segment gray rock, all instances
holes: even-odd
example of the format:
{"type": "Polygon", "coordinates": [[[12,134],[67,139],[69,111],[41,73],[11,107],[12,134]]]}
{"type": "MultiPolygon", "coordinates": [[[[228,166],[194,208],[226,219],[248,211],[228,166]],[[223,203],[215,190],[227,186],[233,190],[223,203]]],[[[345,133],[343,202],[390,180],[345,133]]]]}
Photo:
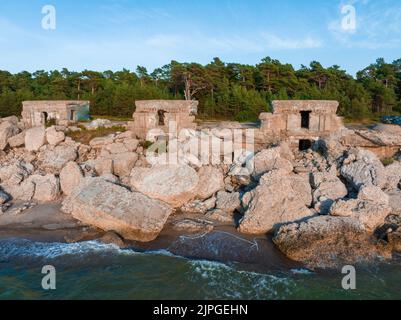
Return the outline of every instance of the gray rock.
{"type": "Polygon", "coordinates": [[[47,148],[39,153],[38,158],[41,164],[41,168],[47,172],[54,173],[59,173],[64,166],[69,162],[76,160],[78,156],[77,147],[69,145],[63,144],[56,147],[51,147],[47,146],[47,148]]]}
{"type": "Polygon", "coordinates": [[[400,189],[401,175],[401,162],[398,162],[398,161],[386,167],[385,168],[385,172],[387,180],[386,183],[385,188],[388,190],[395,190],[400,189]]]}
{"type": "Polygon", "coordinates": [[[21,147],[25,145],[25,132],[22,132],[8,139],[8,143],[11,148],[16,148],[21,147]]]}
{"type": "Polygon", "coordinates": [[[331,206],[335,201],[343,198],[347,196],[348,192],[346,187],[338,177],[330,173],[324,172],[312,173],[312,183],[315,190],[313,192],[313,201],[315,209],[321,214],[328,214],[331,206]]]}
{"type": "Polygon", "coordinates": [[[72,195],[64,200],[62,210],[73,215],[77,219],[86,224],[91,225],[106,231],[115,231],[126,239],[144,242],[152,241],[156,238],[163,228],[168,218],[172,212],[172,208],[166,204],[160,201],[151,199],[141,193],[135,192],[131,192],[125,188],[105,181],[99,178],[89,178],[80,187],[75,189],[72,195]]]}
{"type": "Polygon", "coordinates": [[[370,185],[368,186],[363,186],[360,191],[357,199],[353,199],[345,201],[343,200],[336,201],[330,209],[330,215],[335,216],[350,217],[357,221],[369,232],[373,231],[382,224],[384,223],[386,217],[393,211],[389,205],[389,197],[378,187],[370,185]]]}
{"type": "Polygon", "coordinates": [[[341,169],[341,174],[351,185],[351,186],[357,190],[363,185],[371,185],[378,186],[382,188],[386,185],[387,180],[385,170],[383,165],[376,155],[369,151],[362,149],[354,149],[350,151],[350,152],[341,169]]]}
{"type": "Polygon", "coordinates": [[[213,197],[204,201],[200,200],[195,200],[188,203],[181,207],[181,211],[184,213],[195,214],[204,214],[208,211],[214,208],[216,204],[216,199],[217,198],[213,197]]]}
{"type": "Polygon", "coordinates": [[[29,151],[38,151],[42,146],[46,144],[46,132],[44,127],[35,127],[30,129],[29,128],[26,132],[25,137],[25,148],[29,151]]]}
{"type": "Polygon", "coordinates": [[[60,186],[59,179],[52,174],[48,174],[44,176],[38,175],[33,175],[28,178],[27,183],[32,182],[34,185],[34,192],[33,199],[39,202],[45,203],[46,202],[50,202],[55,200],[59,197],[60,193],[60,186]]]}
{"type": "Polygon", "coordinates": [[[305,199],[302,198],[302,193],[293,188],[296,184],[293,182],[299,178],[293,174],[288,175],[285,171],[275,170],[266,174],[261,178],[259,186],[250,192],[244,195],[243,200],[243,204],[246,210],[243,218],[240,222],[239,231],[243,233],[252,234],[264,234],[273,230],[282,224],[302,219],[313,215],[314,214],[305,204],[305,199]]]}
{"type": "Polygon", "coordinates": [[[232,213],[241,207],[240,195],[238,192],[230,193],[224,191],[220,191],[217,195],[216,208],[217,209],[227,212],[232,213]]]}
{"type": "Polygon", "coordinates": [[[60,131],[57,131],[55,126],[49,127],[51,128],[46,129],[46,138],[47,142],[51,145],[56,146],[65,140],[65,136],[64,132],[60,131]]]}
{"type": "Polygon", "coordinates": [[[210,166],[206,166],[200,168],[198,172],[199,180],[196,193],[196,197],[203,200],[209,198],[213,195],[220,190],[224,189],[224,178],[223,173],[221,169],[210,166]]]}
{"type": "Polygon", "coordinates": [[[4,150],[7,146],[8,144],[8,140],[19,133],[19,129],[16,125],[11,122],[7,121],[0,123],[0,151],[4,150]]]}
{"type": "Polygon", "coordinates": [[[68,162],[61,171],[60,174],[60,182],[61,190],[64,194],[68,196],[71,195],[74,189],[75,188],[80,185],[84,177],[84,176],[80,167],[77,163],[73,162],[68,162]]]}
{"type": "Polygon", "coordinates": [[[198,185],[199,179],[196,171],[189,166],[181,165],[163,165],[150,168],[134,168],[131,173],[131,186],[136,190],[152,198],[166,202],[176,208],[180,208],[186,203],[194,198],[196,194],[196,189],[198,185]]]}
{"type": "Polygon", "coordinates": [[[281,226],[276,233],[273,240],[277,247],[288,257],[293,260],[304,263],[310,268],[336,268],[344,266],[346,264],[353,264],[365,261],[371,261],[379,257],[391,258],[391,251],[385,247],[372,241],[364,228],[357,220],[347,217],[319,216],[305,221],[281,226]]]}

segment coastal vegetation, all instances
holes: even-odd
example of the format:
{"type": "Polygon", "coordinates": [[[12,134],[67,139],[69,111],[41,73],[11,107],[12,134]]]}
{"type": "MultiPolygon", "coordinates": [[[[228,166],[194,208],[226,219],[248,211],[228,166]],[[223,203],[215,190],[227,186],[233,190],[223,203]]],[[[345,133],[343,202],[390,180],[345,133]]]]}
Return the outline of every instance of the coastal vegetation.
{"type": "Polygon", "coordinates": [[[75,141],[85,144],[89,144],[90,141],[96,138],[101,137],[107,136],[107,135],[116,133],[117,132],[125,132],[127,128],[120,126],[104,127],[100,127],[94,130],[88,130],[85,126],[79,125],[78,128],[80,130],[72,131],[68,131],[65,135],[71,138],[75,141]]]}
{"type": "Polygon", "coordinates": [[[399,114],[401,110],[401,58],[389,64],[382,58],[360,71],[353,77],[336,65],[326,68],[316,61],[296,69],[291,65],[267,57],[254,66],[235,63],[226,63],[216,57],[207,66],[196,63],[180,63],[176,61],[150,72],[146,68],[138,66],[135,72],[125,69],[116,72],[110,71],[99,72],[88,70],[76,72],[65,69],[60,70],[12,73],[0,70],[0,117],[20,114],[23,100],[41,100],[86,99],[91,101],[91,114],[123,119],[130,118],[134,110],[134,101],[145,99],[199,99],[199,117],[205,120],[212,119],[225,120],[256,121],[261,111],[270,111],[272,99],[332,99],[340,102],[339,114],[351,122],[375,119],[383,115],[399,114]]]}

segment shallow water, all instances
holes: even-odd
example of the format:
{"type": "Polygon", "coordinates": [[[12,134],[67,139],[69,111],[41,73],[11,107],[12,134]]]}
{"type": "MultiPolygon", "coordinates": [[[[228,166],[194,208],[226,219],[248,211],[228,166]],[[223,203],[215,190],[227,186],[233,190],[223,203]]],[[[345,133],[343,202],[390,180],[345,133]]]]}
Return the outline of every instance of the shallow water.
{"type": "Polygon", "coordinates": [[[267,270],[263,272],[248,271],[253,267],[236,264],[225,264],[201,260],[191,260],[175,256],[165,251],[160,251],[141,253],[130,250],[121,250],[112,245],[106,245],[95,242],[88,242],[77,244],[41,243],[18,239],[0,240],[0,299],[185,299],[260,299],[264,300],[279,299],[401,299],[401,264],[400,260],[385,264],[357,268],[357,291],[344,291],[341,286],[342,274],[334,272],[315,273],[304,269],[296,269],[271,272],[267,270]],[[41,288],[42,275],[41,270],[44,265],[53,265],[57,271],[57,290],[46,291],[41,288]]]}

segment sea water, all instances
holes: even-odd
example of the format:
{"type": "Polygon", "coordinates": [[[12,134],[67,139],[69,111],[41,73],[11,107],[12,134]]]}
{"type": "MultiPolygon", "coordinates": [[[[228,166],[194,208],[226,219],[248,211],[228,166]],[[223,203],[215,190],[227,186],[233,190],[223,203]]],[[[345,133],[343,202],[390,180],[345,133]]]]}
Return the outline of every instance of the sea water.
{"type": "Polygon", "coordinates": [[[96,242],[87,242],[76,244],[42,243],[19,239],[0,240],[0,299],[189,299],[252,299],[267,300],[290,299],[401,299],[401,263],[399,258],[393,262],[357,267],[357,290],[344,291],[341,284],[344,276],[340,271],[316,272],[305,269],[291,269],[272,272],[268,270],[256,272],[237,264],[198,260],[192,260],[172,255],[168,251],[136,252],[132,250],[122,250],[113,245],[107,245],[96,242]],[[44,276],[41,272],[44,265],[54,266],[56,270],[56,290],[44,290],[41,285],[44,276]]]}

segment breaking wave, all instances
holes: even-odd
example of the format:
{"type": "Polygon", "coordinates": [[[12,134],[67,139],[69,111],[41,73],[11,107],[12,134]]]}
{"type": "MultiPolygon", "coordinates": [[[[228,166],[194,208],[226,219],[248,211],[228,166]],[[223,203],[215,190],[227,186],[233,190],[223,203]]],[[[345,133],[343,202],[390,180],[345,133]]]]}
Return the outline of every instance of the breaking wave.
{"type": "Polygon", "coordinates": [[[44,243],[18,239],[0,240],[0,281],[7,290],[0,292],[0,298],[28,298],[36,297],[60,299],[107,299],[111,298],[130,299],[239,299],[243,300],[254,299],[264,300],[337,298],[344,299],[379,298],[394,298],[399,299],[401,270],[399,260],[394,263],[377,265],[367,270],[358,270],[358,289],[354,292],[345,291],[341,289],[342,274],[323,274],[305,269],[284,270],[273,273],[256,267],[202,260],[192,260],[176,256],[165,250],[146,252],[122,249],[112,244],[105,244],[94,241],[70,244],[60,243],[44,243]],[[40,267],[48,263],[57,267],[60,289],[52,296],[48,295],[36,285],[41,278],[40,267]],[[263,270],[262,273],[252,271],[263,270]],[[15,286],[16,280],[20,285],[15,286]]]}
{"type": "Polygon", "coordinates": [[[117,246],[113,244],[106,244],[96,241],[89,241],[77,243],[45,243],[16,238],[14,239],[0,240],[0,260],[8,260],[14,258],[39,258],[49,260],[63,258],[76,258],[95,255],[99,257],[147,255],[175,256],[166,250],[160,250],[144,252],[140,252],[129,249],[121,249],[117,246]]]}
{"type": "Polygon", "coordinates": [[[236,268],[217,262],[203,261],[191,261],[192,270],[189,274],[190,280],[199,284],[203,283],[203,292],[207,299],[217,299],[221,298],[228,299],[260,299],[262,300],[285,299],[292,291],[297,284],[291,278],[281,275],[262,274],[254,272],[237,270],[236,268]]]}

